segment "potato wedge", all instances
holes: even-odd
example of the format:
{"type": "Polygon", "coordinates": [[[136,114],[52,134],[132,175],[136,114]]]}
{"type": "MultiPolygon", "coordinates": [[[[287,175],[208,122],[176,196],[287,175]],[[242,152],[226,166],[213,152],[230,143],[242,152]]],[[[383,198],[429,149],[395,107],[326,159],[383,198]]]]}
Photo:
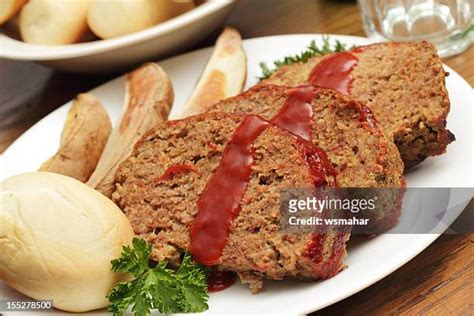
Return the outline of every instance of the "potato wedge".
{"type": "Polygon", "coordinates": [[[114,189],[114,178],[116,170],[122,161],[129,156],[135,144],[143,135],[146,131],[161,121],[166,120],[170,111],[174,99],[172,85],[167,75],[162,68],[155,63],[147,63],[127,75],[125,100],[124,101],[124,111],[118,123],[114,128],[104,150],[96,169],[87,183],[90,186],[98,190],[108,197],[110,197],[114,189]]]}
{"type": "Polygon", "coordinates": [[[107,113],[99,101],[94,96],[87,94],[80,94],[76,98],[68,113],[61,137],[60,146],[56,154],[44,163],[42,165],[39,170],[53,172],[72,177],[82,182],[87,181],[95,169],[100,158],[112,129],[111,123],[107,113]]]}
{"type": "Polygon", "coordinates": [[[218,101],[238,94],[242,91],[245,83],[247,70],[246,59],[246,55],[242,47],[242,40],[240,35],[237,30],[231,27],[226,27],[217,40],[213,53],[197,85],[180,113],[173,115],[173,119],[180,119],[189,116],[208,111],[211,106],[218,101]]]}
{"type": "Polygon", "coordinates": [[[4,24],[6,22],[15,16],[26,2],[26,0],[1,0],[0,3],[0,25],[4,24]]]}

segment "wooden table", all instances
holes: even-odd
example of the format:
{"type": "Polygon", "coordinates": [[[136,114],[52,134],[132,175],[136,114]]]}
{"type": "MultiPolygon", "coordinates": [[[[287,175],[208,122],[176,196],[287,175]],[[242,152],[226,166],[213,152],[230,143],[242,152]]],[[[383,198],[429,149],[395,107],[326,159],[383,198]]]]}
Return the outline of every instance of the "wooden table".
{"type": "MultiPolygon", "coordinates": [[[[319,311],[314,315],[366,315],[389,314],[474,315],[473,283],[474,234],[463,235],[444,235],[414,259],[394,273],[363,291],[343,301],[319,311]]],[[[10,143],[36,122],[56,108],[71,99],[78,93],[86,91],[112,78],[114,76],[85,76],[57,73],[43,66],[28,62],[19,62],[0,60],[0,152],[4,151],[10,143]]],[[[244,38],[281,34],[298,33],[331,33],[363,36],[360,14],[356,5],[350,1],[298,0],[241,0],[228,20],[228,24],[238,27],[244,38]]],[[[470,84],[474,86],[474,46],[461,55],[446,59],[443,61],[465,78],[470,84]]],[[[474,211],[474,202],[471,202],[459,221],[472,220],[474,211]]],[[[218,32],[201,42],[197,47],[212,45],[218,32]]]]}

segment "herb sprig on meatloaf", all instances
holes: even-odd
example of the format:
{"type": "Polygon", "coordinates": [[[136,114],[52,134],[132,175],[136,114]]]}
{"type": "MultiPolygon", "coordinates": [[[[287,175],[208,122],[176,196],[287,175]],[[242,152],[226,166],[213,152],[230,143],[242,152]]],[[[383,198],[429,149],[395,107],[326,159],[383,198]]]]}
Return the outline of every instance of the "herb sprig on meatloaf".
{"type": "Polygon", "coordinates": [[[287,56],[282,59],[273,62],[273,66],[269,66],[263,62],[260,63],[260,67],[262,71],[262,75],[257,79],[262,80],[269,78],[280,67],[285,65],[289,65],[300,62],[303,63],[307,62],[310,58],[318,56],[323,56],[330,53],[342,52],[347,50],[346,45],[337,40],[336,39],[332,45],[329,36],[323,36],[323,44],[319,47],[314,39],[305,50],[299,54],[291,56],[287,56]]]}

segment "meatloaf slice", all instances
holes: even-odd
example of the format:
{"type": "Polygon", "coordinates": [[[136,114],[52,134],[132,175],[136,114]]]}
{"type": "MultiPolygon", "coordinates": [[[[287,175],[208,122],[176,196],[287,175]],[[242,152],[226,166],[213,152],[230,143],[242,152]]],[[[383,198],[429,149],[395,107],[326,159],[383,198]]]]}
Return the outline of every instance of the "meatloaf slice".
{"type": "MultiPolygon", "coordinates": [[[[211,113],[191,117],[183,120],[163,122],[146,134],[136,146],[132,154],[119,168],[116,175],[116,189],[112,197],[129,219],[136,234],[153,245],[152,258],[159,261],[166,260],[178,265],[181,253],[190,249],[196,229],[209,229],[213,226],[198,226],[196,218],[205,216],[199,206],[203,196],[210,193],[215,204],[210,219],[220,230],[225,223],[214,220],[225,207],[220,201],[232,193],[222,189],[218,192],[208,192],[210,184],[214,180],[231,143],[235,144],[236,129],[240,128],[250,119],[263,122],[258,116],[243,116],[226,113],[211,113]]],[[[239,212],[230,224],[227,238],[222,240],[225,244],[218,259],[213,264],[224,270],[237,272],[243,282],[250,283],[251,291],[259,291],[263,278],[280,280],[287,277],[306,279],[329,278],[342,269],[345,255],[345,244],[349,234],[329,227],[325,234],[298,232],[287,235],[280,230],[280,194],[283,189],[299,187],[311,187],[316,185],[335,186],[334,172],[322,149],[268,123],[251,145],[253,162],[250,166],[250,174],[243,195],[237,199],[239,212]],[[325,171],[316,177],[315,169],[325,171]]],[[[225,177],[234,178],[233,174],[229,172],[225,177]]],[[[226,178],[217,179],[226,182],[226,178]]]]}
{"type": "MultiPolygon", "coordinates": [[[[446,120],[450,107],[450,103],[445,85],[445,71],[433,45],[425,41],[420,42],[394,43],[393,42],[376,44],[356,48],[349,52],[334,54],[323,57],[315,57],[304,63],[299,63],[282,67],[267,80],[263,81],[259,84],[274,84],[292,86],[308,83],[314,69],[323,62],[327,63],[337,55],[354,57],[350,72],[351,85],[348,90],[344,88],[339,91],[348,92],[353,97],[370,107],[387,136],[393,139],[399,150],[406,169],[410,168],[431,156],[439,155],[445,152],[447,145],[456,138],[446,128],[446,120]]],[[[324,87],[331,87],[331,83],[327,79],[318,80],[319,75],[312,80],[324,87]]]]}
{"type": "MultiPolygon", "coordinates": [[[[337,172],[337,182],[340,187],[359,188],[398,188],[404,186],[403,165],[396,147],[393,143],[385,138],[371,112],[368,108],[346,96],[341,94],[334,90],[309,87],[292,88],[272,85],[261,85],[253,88],[235,97],[221,101],[212,107],[213,111],[231,112],[241,114],[255,113],[267,119],[272,119],[284,108],[287,101],[296,90],[312,88],[313,92],[312,97],[309,101],[311,109],[311,133],[307,136],[316,145],[325,151],[337,172]]],[[[304,111],[304,107],[300,109],[296,108],[293,116],[304,111]]]]}

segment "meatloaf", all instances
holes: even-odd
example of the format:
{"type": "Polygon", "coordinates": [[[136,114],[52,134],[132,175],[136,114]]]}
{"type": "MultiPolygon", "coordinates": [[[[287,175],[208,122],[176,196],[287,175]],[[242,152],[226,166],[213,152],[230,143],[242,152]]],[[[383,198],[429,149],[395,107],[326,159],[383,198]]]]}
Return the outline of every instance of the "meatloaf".
{"type": "Polygon", "coordinates": [[[253,292],[260,290],[264,278],[279,280],[284,278],[313,279],[331,277],[344,268],[345,243],[349,236],[345,231],[329,229],[324,233],[297,232],[287,235],[280,230],[280,192],[287,188],[321,186],[328,187],[335,186],[335,172],[323,151],[309,142],[275,126],[256,115],[244,116],[226,113],[209,113],[188,118],[183,120],[163,122],[146,134],[137,144],[132,154],[119,168],[116,175],[116,190],[111,197],[125,213],[132,225],[136,234],[153,245],[152,258],[158,261],[165,260],[179,265],[181,253],[190,251],[194,259],[204,264],[237,273],[242,282],[249,283],[253,292]]]}
{"type": "Polygon", "coordinates": [[[406,169],[414,166],[429,157],[444,153],[448,144],[456,138],[446,128],[446,120],[450,107],[450,103],[445,85],[445,71],[433,45],[425,41],[420,42],[394,43],[393,42],[376,44],[356,48],[348,52],[333,54],[323,57],[315,57],[304,63],[298,63],[281,67],[268,79],[259,84],[273,84],[294,86],[306,83],[311,83],[324,87],[337,89],[341,92],[349,94],[371,108],[385,133],[389,138],[393,139],[399,150],[406,169]]]}
{"type": "MultiPolygon", "coordinates": [[[[229,98],[217,103],[212,107],[213,111],[228,112],[240,114],[254,113],[270,120],[287,108],[293,109],[290,119],[299,119],[306,114],[310,130],[306,136],[299,131],[292,131],[304,136],[325,151],[337,172],[337,182],[339,186],[353,188],[367,188],[404,187],[403,165],[396,147],[392,142],[386,139],[378,127],[378,123],[369,109],[360,103],[331,89],[325,89],[309,86],[303,86],[294,88],[272,85],[268,84],[257,86],[235,97],[229,98]],[[301,91],[307,91],[308,95],[307,103],[287,103],[293,98],[301,96],[301,91]]],[[[285,123],[280,120],[274,123],[285,129],[285,123]]]]}

